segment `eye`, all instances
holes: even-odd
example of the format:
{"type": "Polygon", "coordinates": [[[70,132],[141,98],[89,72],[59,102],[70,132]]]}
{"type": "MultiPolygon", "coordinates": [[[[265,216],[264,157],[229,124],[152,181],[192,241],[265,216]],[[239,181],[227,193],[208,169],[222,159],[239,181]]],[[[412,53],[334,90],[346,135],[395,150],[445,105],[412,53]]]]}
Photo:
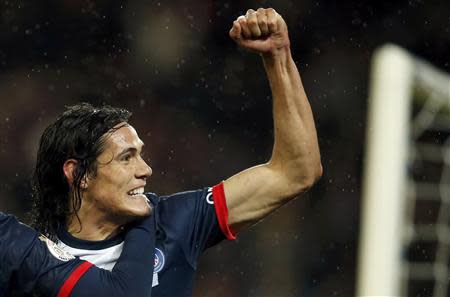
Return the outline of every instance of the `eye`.
{"type": "Polygon", "coordinates": [[[121,160],[124,161],[130,161],[131,157],[132,157],[131,154],[124,154],[126,155],[122,156],[121,160]]]}

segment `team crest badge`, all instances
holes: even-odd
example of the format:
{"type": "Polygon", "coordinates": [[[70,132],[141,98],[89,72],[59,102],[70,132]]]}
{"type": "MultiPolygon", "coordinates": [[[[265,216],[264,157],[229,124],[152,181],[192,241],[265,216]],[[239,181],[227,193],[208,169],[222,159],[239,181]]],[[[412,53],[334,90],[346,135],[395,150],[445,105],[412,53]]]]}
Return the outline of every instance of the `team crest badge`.
{"type": "Polygon", "coordinates": [[[164,267],[165,261],[165,257],[163,253],[160,249],[156,248],[155,249],[154,266],[154,272],[152,273],[159,273],[162,269],[164,267]]]}
{"type": "Polygon", "coordinates": [[[62,261],[66,262],[75,258],[73,255],[63,250],[55,243],[43,235],[39,235],[39,239],[46,244],[48,249],[53,256],[62,261]]]}

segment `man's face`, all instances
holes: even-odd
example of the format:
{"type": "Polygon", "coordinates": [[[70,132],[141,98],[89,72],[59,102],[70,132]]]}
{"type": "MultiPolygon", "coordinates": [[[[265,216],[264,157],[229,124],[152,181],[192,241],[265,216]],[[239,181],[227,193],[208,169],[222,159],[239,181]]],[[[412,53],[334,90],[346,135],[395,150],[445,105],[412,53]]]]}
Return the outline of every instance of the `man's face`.
{"type": "Polygon", "coordinates": [[[151,209],[146,197],[143,193],[147,178],[152,174],[152,170],[141,157],[141,152],[143,147],[143,143],[139,138],[134,128],[128,124],[122,123],[116,126],[120,128],[107,137],[104,146],[104,152],[97,157],[98,164],[96,177],[92,177],[87,180],[87,187],[83,193],[83,208],[88,207],[95,211],[93,213],[107,218],[116,220],[121,223],[129,222],[132,218],[145,216],[150,214],[151,209]]]}

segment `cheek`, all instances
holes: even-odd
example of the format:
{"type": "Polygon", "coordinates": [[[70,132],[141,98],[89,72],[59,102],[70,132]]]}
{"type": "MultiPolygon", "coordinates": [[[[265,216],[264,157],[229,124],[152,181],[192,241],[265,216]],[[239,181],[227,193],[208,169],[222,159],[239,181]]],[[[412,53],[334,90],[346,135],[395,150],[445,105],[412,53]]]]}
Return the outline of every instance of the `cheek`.
{"type": "Polygon", "coordinates": [[[119,169],[121,170],[117,170],[111,171],[105,183],[105,187],[107,192],[112,196],[122,196],[127,194],[127,191],[131,190],[132,175],[130,174],[131,170],[119,169]]]}
{"type": "Polygon", "coordinates": [[[94,199],[98,200],[102,204],[111,204],[116,203],[126,195],[131,188],[133,179],[132,168],[126,168],[122,166],[114,166],[110,165],[102,168],[97,172],[97,176],[93,182],[93,186],[91,189],[94,199]]]}

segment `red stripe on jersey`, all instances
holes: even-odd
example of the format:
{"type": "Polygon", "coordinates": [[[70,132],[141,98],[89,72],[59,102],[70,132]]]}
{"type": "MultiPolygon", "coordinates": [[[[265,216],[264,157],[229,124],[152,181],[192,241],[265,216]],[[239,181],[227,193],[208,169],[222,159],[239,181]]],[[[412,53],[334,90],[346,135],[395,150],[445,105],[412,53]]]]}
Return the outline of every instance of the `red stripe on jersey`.
{"type": "Polygon", "coordinates": [[[228,224],[228,210],[225,197],[224,188],[223,182],[213,187],[212,191],[213,195],[213,198],[216,214],[218,221],[220,227],[225,236],[230,240],[236,240],[235,234],[230,228],[228,224]]]}
{"type": "Polygon", "coordinates": [[[73,289],[79,280],[93,265],[92,263],[85,261],[74,270],[71,274],[66,280],[60,289],[58,293],[57,297],[69,297],[73,289]]]}

